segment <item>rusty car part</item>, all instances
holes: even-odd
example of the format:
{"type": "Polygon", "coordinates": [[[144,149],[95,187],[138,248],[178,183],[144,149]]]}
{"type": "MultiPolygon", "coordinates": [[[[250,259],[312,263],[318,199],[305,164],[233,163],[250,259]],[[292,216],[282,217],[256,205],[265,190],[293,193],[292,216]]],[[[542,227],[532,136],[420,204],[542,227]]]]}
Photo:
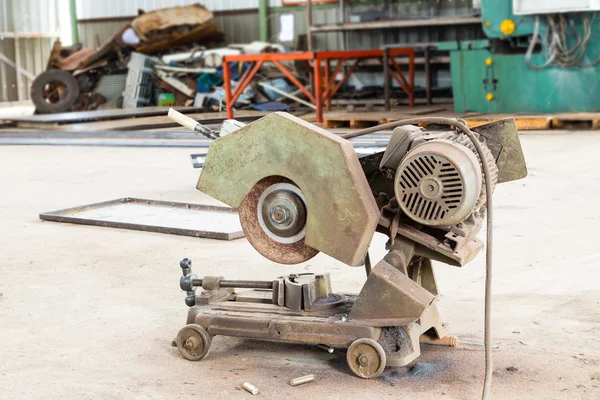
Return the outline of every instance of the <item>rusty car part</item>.
{"type": "MultiPolygon", "coordinates": [[[[194,278],[188,262],[182,264],[186,304],[193,303],[188,312],[187,323],[203,327],[210,334],[297,342],[348,348],[346,355],[349,368],[357,376],[368,379],[378,376],[386,366],[406,366],[420,356],[420,341],[424,334],[433,341],[447,337],[448,326],[442,322],[438,307],[439,293],[431,260],[439,260],[451,265],[462,266],[472,260],[483,246],[476,236],[487,213],[488,225],[486,288],[486,361],[490,361],[489,300],[492,196],[495,183],[527,174],[524,163],[513,168],[497,160],[523,160],[522,149],[514,144],[515,137],[510,120],[486,129],[496,147],[492,151],[486,137],[470,130],[461,122],[443,118],[428,118],[424,121],[452,125],[456,130],[430,131],[403,127],[385,151],[357,159],[356,154],[344,153],[345,162],[335,163],[335,155],[345,146],[322,131],[277,112],[212,142],[197,188],[233,206],[241,204],[258,182],[278,175],[287,179],[268,183],[294,183],[304,196],[307,226],[305,240],[306,244],[350,265],[347,255],[339,253],[335,246],[348,250],[344,241],[349,237],[354,245],[363,243],[347,233],[354,232],[337,213],[320,214],[334,205],[358,202],[362,205],[371,203],[355,193],[371,192],[370,198],[378,211],[377,226],[363,225],[357,237],[370,239],[375,230],[390,237],[385,247],[389,252],[371,269],[359,295],[332,292],[329,276],[293,274],[277,278],[265,289],[238,292],[238,287],[225,287],[223,277],[194,278]],[[432,177],[441,181],[449,172],[458,174],[461,185],[469,185],[469,195],[453,197],[458,208],[463,207],[459,217],[443,221],[424,218],[431,209],[419,203],[405,211],[401,206],[405,194],[397,189],[403,166],[423,195],[428,186],[418,184],[432,177]],[[432,152],[452,163],[452,171],[419,163],[406,167],[419,157],[428,157],[432,152]],[[309,241],[312,228],[321,234],[329,232],[327,248],[309,241]],[[337,180],[341,175],[346,185],[355,184],[352,191],[344,191],[337,180]],[[353,169],[357,160],[363,176],[358,178],[353,169]],[[345,174],[333,173],[330,168],[346,169],[345,174]],[[310,152],[303,149],[303,141],[312,146],[310,152]],[[327,149],[328,160],[318,149],[327,149]],[[199,282],[204,290],[197,292],[199,282]],[[314,179],[307,182],[307,173],[314,179]]],[[[275,215],[276,207],[259,207],[257,200],[251,208],[252,216],[269,215],[285,218],[285,212],[275,215]]],[[[293,218],[279,233],[295,235],[300,227],[293,218]]],[[[352,254],[355,260],[364,260],[368,247],[352,254]]],[[[423,118],[399,122],[398,126],[423,122],[423,118]]],[[[262,238],[260,253],[269,253],[267,241],[262,238]]],[[[287,197],[288,208],[295,208],[291,201],[287,197]]],[[[277,250],[280,242],[270,245],[277,250]]],[[[395,124],[383,126],[397,129],[395,124]]],[[[486,392],[490,381],[486,377],[486,392]]]]}
{"type": "Polygon", "coordinates": [[[76,79],[68,72],[60,70],[48,70],[37,76],[33,82],[31,88],[30,96],[32,101],[35,105],[38,112],[43,113],[53,113],[68,110],[77,102],[80,92],[79,85],[76,79]]]}
{"type": "Polygon", "coordinates": [[[156,10],[142,14],[130,24],[140,38],[142,43],[135,50],[142,53],[153,53],[194,43],[207,43],[213,41],[220,41],[224,35],[212,24],[213,13],[199,4],[187,5],[156,10]]]}
{"type": "Polygon", "coordinates": [[[157,38],[170,37],[168,30],[181,26],[192,26],[202,24],[212,20],[214,14],[200,4],[193,4],[185,7],[179,6],[160,9],[149,12],[146,12],[134,19],[131,25],[140,38],[144,41],[156,40],[157,38]]]}
{"type": "Polygon", "coordinates": [[[90,48],[86,48],[72,54],[56,63],[56,67],[64,71],[73,71],[81,67],[83,61],[95,53],[97,49],[90,48]]]}

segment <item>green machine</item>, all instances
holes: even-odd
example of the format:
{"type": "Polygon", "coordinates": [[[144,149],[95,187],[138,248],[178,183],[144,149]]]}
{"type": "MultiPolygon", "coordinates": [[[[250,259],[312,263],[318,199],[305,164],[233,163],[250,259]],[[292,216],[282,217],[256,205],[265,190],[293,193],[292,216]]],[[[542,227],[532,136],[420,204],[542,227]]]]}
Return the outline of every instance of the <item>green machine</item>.
{"type": "Polygon", "coordinates": [[[438,50],[450,50],[455,110],[459,112],[520,113],[600,112],[600,0],[557,0],[553,2],[536,0],[481,0],[483,30],[488,39],[481,40],[439,43],[438,50]]]}

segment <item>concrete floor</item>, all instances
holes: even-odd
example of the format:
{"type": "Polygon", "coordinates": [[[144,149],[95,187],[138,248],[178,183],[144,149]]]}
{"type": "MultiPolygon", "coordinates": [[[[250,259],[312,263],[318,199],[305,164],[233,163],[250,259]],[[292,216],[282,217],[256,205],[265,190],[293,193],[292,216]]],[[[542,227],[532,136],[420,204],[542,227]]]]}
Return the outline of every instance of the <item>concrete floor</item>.
{"type": "MultiPolygon", "coordinates": [[[[229,242],[39,221],[37,213],[127,196],[199,203],[212,201],[194,189],[198,171],[191,168],[186,149],[89,148],[85,147],[0,147],[0,399],[166,399],[186,398],[221,399],[250,398],[248,393],[235,389],[247,380],[260,388],[262,398],[316,398],[339,399],[368,398],[478,399],[483,377],[483,350],[476,347],[445,348],[426,346],[415,368],[387,369],[381,378],[366,382],[350,375],[342,350],[328,354],[312,347],[216,337],[208,358],[196,364],[182,359],[170,343],[185,321],[184,293],[178,287],[180,272],[178,261],[185,256],[192,258],[198,275],[220,274],[230,278],[270,279],[294,271],[331,271],[335,290],[358,291],[364,281],[364,270],[347,267],[321,254],[302,266],[278,266],[256,254],[245,239],[229,242]],[[292,389],[287,383],[290,378],[309,373],[317,375],[314,383],[292,389]]],[[[495,195],[494,342],[501,346],[495,351],[494,399],[600,399],[600,248],[597,235],[600,213],[599,159],[600,135],[595,133],[551,134],[521,136],[530,172],[528,179],[499,186],[495,195]]],[[[437,265],[438,281],[443,292],[440,307],[454,334],[466,340],[482,342],[484,259],[483,254],[464,269],[437,265]]],[[[382,258],[384,238],[376,236],[374,259],[382,258]]]]}

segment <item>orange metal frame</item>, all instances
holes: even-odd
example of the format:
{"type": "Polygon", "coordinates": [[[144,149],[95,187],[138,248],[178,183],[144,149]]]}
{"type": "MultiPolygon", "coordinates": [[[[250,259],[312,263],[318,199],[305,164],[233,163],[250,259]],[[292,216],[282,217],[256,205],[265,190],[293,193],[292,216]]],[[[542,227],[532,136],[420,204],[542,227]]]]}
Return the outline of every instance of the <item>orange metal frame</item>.
{"type": "MultiPolygon", "coordinates": [[[[227,115],[228,120],[234,118],[234,104],[264,63],[271,62],[295,85],[299,88],[316,107],[316,122],[323,123],[323,106],[326,105],[327,109],[331,109],[331,100],[337,92],[364,59],[376,59],[383,65],[383,50],[359,50],[357,51],[333,51],[311,52],[275,53],[225,56],[223,61],[224,84],[227,115]],[[290,71],[282,65],[280,61],[300,61],[298,60],[313,61],[314,95],[304,87],[290,71]],[[230,63],[247,62],[252,64],[242,75],[235,91],[232,94],[230,63]],[[336,83],[336,78],[340,72],[346,60],[354,60],[353,64],[344,74],[341,80],[336,83]],[[331,60],[337,60],[336,70],[331,74],[331,60]],[[325,72],[323,76],[321,62],[325,63],[325,72]]],[[[389,58],[392,66],[389,70],[390,76],[395,80],[408,96],[410,106],[414,106],[414,49],[389,49],[389,58]],[[394,58],[401,57],[408,57],[408,79],[394,58]]]]}

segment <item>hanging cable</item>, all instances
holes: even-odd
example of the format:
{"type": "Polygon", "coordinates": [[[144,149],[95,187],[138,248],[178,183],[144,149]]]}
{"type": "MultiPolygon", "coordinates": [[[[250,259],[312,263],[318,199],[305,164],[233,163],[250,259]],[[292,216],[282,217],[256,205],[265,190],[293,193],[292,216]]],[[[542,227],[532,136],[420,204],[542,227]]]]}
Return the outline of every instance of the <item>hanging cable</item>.
{"type": "MultiPolygon", "coordinates": [[[[485,371],[484,386],[482,392],[482,399],[487,400],[491,398],[491,391],[493,367],[492,356],[491,319],[492,287],[493,224],[492,181],[488,164],[483,161],[482,166],[486,191],[487,224],[486,229],[486,268],[484,310],[484,334],[485,356],[485,371]]],[[[392,129],[404,125],[416,125],[421,123],[445,125],[453,126],[464,133],[472,142],[481,160],[486,160],[483,148],[476,135],[461,121],[449,118],[437,117],[423,117],[402,120],[360,130],[340,136],[345,139],[349,139],[388,129],[392,129]]]]}
{"type": "Polygon", "coordinates": [[[569,18],[562,14],[554,14],[546,16],[546,30],[543,40],[540,31],[540,17],[536,16],[533,33],[525,55],[525,59],[528,66],[533,69],[541,69],[552,66],[557,67],[589,67],[597,65],[600,61],[600,56],[595,60],[589,63],[583,63],[592,34],[592,29],[598,13],[594,13],[590,21],[587,14],[583,13],[579,15],[584,34],[579,33],[575,25],[575,17],[569,18]],[[545,50],[545,55],[546,61],[540,65],[535,65],[531,60],[535,47],[540,43],[545,50]]]}

